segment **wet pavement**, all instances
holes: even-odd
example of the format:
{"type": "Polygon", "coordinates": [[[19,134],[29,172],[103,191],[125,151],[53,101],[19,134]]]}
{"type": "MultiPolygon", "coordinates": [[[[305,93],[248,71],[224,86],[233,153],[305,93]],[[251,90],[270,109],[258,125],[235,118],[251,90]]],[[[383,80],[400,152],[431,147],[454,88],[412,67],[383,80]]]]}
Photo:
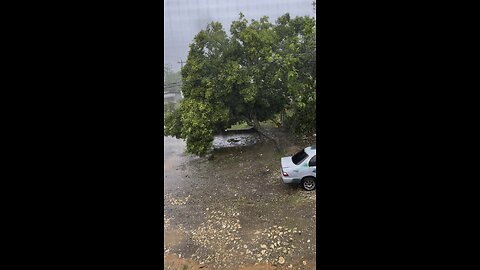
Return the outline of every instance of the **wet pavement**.
{"type": "MultiPolygon", "coordinates": [[[[213,143],[217,145],[213,160],[197,157],[185,153],[185,143],[172,137],[164,137],[164,246],[165,269],[315,269],[316,237],[316,193],[283,184],[280,178],[279,160],[281,156],[270,142],[260,142],[250,146],[238,147],[237,143],[242,142],[248,145],[249,141],[258,142],[244,134],[238,136],[226,135],[213,143]]],[[[289,146],[294,149],[300,146],[289,146]]]]}

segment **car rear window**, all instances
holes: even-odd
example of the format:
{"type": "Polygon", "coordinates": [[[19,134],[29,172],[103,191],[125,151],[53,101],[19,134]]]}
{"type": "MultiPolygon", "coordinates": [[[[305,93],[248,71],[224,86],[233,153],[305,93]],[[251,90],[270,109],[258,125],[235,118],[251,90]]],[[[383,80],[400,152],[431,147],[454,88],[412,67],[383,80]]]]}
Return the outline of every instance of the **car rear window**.
{"type": "Polygon", "coordinates": [[[307,155],[304,150],[302,150],[293,156],[292,157],[292,162],[296,165],[298,165],[308,157],[308,153],[307,155]]]}
{"type": "Polygon", "coordinates": [[[316,156],[314,156],[309,162],[309,166],[312,167],[316,167],[316,156]]]}

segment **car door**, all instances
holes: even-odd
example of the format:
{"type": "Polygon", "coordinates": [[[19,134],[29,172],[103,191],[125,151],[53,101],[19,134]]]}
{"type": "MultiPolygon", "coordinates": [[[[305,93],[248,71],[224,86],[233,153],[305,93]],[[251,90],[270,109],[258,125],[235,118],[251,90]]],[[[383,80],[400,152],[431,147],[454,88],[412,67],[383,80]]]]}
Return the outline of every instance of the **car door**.
{"type": "Polygon", "coordinates": [[[308,164],[310,172],[315,178],[316,176],[316,156],[317,155],[313,156],[310,160],[308,164]]]}

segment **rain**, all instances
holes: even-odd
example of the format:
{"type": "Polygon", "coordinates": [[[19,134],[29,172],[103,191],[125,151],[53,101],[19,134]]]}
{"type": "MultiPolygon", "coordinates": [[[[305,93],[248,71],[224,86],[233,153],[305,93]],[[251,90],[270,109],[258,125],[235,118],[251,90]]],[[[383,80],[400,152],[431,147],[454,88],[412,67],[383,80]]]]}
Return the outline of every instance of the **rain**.
{"type": "Polygon", "coordinates": [[[209,22],[216,21],[221,22],[224,29],[228,32],[231,22],[239,18],[239,13],[242,12],[248,20],[254,19],[258,19],[263,16],[268,16],[270,21],[273,21],[280,16],[288,12],[292,17],[299,16],[315,16],[311,0],[257,0],[255,1],[247,0],[164,0],[164,64],[168,64],[176,71],[180,70],[181,65],[180,61],[185,62],[188,54],[188,46],[198,32],[206,27],[209,22]]]}
{"type": "MultiPolygon", "coordinates": [[[[293,101],[290,92],[280,92],[278,88],[258,87],[259,92],[272,93],[263,104],[273,102],[264,112],[270,112],[271,117],[258,120],[236,118],[224,124],[219,123],[214,133],[204,132],[199,137],[192,137],[187,133],[195,130],[181,121],[201,114],[198,107],[211,106],[213,112],[222,99],[207,105],[204,95],[197,99],[192,95],[192,87],[197,93],[206,89],[189,84],[192,73],[200,81],[211,74],[224,75],[226,68],[215,63],[214,69],[203,69],[204,73],[189,70],[196,58],[191,57],[186,68],[180,71],[187,61],[189,45],[197,34],[212,22],[220,22],[225,32],[229,35],[231,23],[242,13],[249,22],[267,16],[270,23],[274,23],[279,17],[289,12],[290,18],[307,16],[315,18],[315,11],[311,0],[164,0],[164,212],[164,269],[316,269],[316,193],[314,189],[301,188],[306,179],[315,179],[316,175],[306,175],[295,185],[291,185],[282,178],[284,158],[292,156],[315,144],[316,131],[294,132],[290,125],[299,121],[285,121],[296,118],[293,101]],[[207,149],[194,144],[205,141],[212,142],[206,155],[197,154],[191,149],[207,149]],[[285,99],[275,100],[279,93],[285,94],[285,99]],[[179,125],[182,133],[174,133],[179,125]],[[188,107],[189,102],[197,102],[192,106],[188,107]]],[[[308,72],[317,64],[313,61],[316,47],[299,43],[293,44],[304,51],[290,56],[299,58],[302,72],[308,72]]],[[[299,100],[306,94],[314,100],[316,93],[316,79],[303,74],[301,79],[310,86],[302,88],[299,100]]],[[[253,79],[247,77],[244,81],[253,85],[272,83],[272,79],[262,74],[253,79]]],[[[221,94],[227,87],[221,83],[211,83],[209,91],[221,94]]],[[[308,163],[315,158],[314,154],[305,159],[309,171],[316,172],[316,163],[308,163]]],[[[196,125],[196,130],[202,130],[212,118],[205,117],[207,122],[196,125]]],[[[284,73],[274,84],[283,84],[288,79],[284,73]]],[[[270,60],[268,71],[280,65],[270,60]]],[[[316,110],[315,103],[306,99],[312,111],[316,110]]],[[[268,48],[284,42],[279,38],[277,43],[271,41],[268,48]]],[[[315,28],[315,20],[309,18],[310,22],[310,29],[315,28]]],[[[314,31],[310,31],[310,41],[315,40],[314,31]]],[[[242,69],[249,65],[243,62],[237,66],[242,69]]],[[[243,100],[234,95],[230,100],[243,100]]],[[[304,112],[299,118],[309,119],[304,112]]],[[[238,55],[234,54],[233,61],[237,61],[238,55]]],[[[237,107],[229,104],[229,110],[237,107]]],[[[239,101],[238,106],[246,105],[239,101]]]]}

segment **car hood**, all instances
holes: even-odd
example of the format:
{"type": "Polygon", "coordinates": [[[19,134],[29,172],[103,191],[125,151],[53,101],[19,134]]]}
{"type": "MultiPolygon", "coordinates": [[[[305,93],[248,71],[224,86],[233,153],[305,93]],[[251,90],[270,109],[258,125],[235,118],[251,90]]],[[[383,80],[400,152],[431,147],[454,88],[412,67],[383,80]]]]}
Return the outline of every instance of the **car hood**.
{"type": "Polygon", "coordinates": [[[281,164],[282,168],[290,168],[298,166],[294,164],[292,160],[292,159],[291,155],[290,157],[285,157],[281,158],[281,164]]]}

